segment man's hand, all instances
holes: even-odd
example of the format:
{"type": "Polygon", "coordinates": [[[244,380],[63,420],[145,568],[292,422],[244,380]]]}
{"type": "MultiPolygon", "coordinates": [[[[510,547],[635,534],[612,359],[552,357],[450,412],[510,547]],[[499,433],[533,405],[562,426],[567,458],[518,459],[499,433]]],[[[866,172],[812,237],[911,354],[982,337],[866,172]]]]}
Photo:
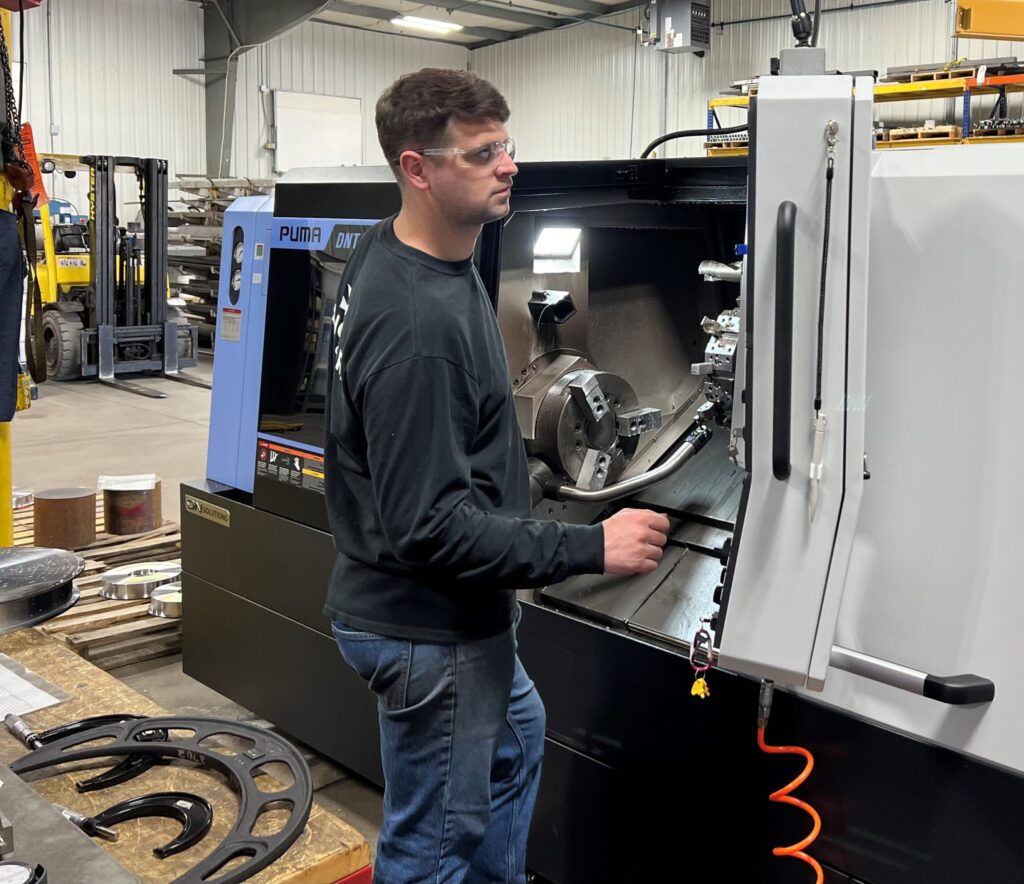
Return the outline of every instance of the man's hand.
{"type": "Polygon", "coordinates": [[[666,516],[649,510],[623,509],[603,522],[605,551],[604,573],[619,575],[644,574],[653,571],[662,557],[670,522],[666,516]]]}

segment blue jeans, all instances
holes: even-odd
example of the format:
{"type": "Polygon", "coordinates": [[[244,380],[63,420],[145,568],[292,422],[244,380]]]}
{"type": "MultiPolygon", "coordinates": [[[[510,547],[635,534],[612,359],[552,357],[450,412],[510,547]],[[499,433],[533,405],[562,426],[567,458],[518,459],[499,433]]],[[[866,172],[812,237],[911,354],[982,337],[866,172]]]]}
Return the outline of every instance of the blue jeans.
{"type": "Polygon", "coordinates": [[[374,875],[377,884],[525,884],[525,856],[527,836],[540,778],[545,728],[545,709],[516,652],[515,627],[486,640],[446,643],[398,639],[352,629],[336,622],[332,628],[343,657],[377,695],[383,769],[385,777],[384,814],[374,875]]]}

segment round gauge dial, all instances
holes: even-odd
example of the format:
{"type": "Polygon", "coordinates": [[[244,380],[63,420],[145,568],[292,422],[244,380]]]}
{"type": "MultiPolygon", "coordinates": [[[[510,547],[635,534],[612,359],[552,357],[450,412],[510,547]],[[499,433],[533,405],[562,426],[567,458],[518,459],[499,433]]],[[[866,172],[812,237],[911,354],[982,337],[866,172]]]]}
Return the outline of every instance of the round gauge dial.
{"type": "Polygon", "coordinates": [[[242,280],[242,275],[240,270],[235,270],[231,277],[230,283],[232,290],[236,292],[240,291],[242,280]]]}
{"type": "Polygon", "coordinates": [[[234,246],[232,257],[235,264],[241,264],[244,256],[244,244],[240,242],[234,246]]]}

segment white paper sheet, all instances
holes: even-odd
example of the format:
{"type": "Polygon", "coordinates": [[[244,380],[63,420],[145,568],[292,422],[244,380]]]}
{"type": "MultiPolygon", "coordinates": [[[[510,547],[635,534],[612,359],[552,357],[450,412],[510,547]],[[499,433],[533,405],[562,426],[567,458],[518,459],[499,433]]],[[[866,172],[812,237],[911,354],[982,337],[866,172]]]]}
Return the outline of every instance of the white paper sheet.
{"type": "Polygon", "coordinates": [[[28,681],[6,667],[0,664],[0,719],[9,714],[24,715],[57,704],[60,700],[43,690],[33,685],[28,681]]]}

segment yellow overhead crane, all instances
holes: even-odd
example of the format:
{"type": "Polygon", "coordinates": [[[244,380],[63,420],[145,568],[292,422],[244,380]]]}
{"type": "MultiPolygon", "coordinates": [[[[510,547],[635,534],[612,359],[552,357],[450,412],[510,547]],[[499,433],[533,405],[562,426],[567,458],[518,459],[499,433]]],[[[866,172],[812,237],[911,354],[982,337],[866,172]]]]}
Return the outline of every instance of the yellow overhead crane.
{"type": "Polygon", "coordinates": [[[957,0],[955,35],[959,37],[1004,40],[1019,40],[1024,34],[1024,0],[957,0]]]}

